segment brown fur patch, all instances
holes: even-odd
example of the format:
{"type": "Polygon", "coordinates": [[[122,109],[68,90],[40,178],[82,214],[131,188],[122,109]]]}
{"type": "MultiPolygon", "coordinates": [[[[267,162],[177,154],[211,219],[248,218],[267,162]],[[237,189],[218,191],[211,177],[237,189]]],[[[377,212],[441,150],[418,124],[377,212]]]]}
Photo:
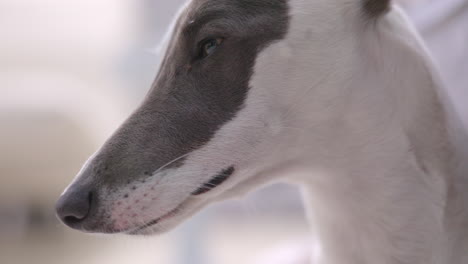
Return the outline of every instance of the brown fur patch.
{"type": "Polygon", "coordinates": [[[384,14],[389,10],[390,6],[390,1],[392,0],[363,0],[363,6],[364,10],[368,16],[373,17],[377,17],[384,14]]]}

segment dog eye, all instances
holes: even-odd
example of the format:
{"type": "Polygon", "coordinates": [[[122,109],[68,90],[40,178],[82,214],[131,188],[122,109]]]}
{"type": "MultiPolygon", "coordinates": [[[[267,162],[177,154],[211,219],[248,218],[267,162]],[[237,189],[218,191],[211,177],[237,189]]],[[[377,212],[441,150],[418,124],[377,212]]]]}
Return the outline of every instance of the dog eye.
{"type": "Polygon", "coordinates": [[[222,44],[223,40],[223,38],[211,38],[213,39],[208,39],[202,42],[200,54],[200,58],[204,58],[210,55],[222,44]]]}

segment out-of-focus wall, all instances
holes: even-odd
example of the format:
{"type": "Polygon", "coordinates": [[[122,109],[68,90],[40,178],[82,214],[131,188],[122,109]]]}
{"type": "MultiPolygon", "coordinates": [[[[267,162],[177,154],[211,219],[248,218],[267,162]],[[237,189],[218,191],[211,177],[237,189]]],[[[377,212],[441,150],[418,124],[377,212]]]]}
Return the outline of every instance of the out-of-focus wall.
{"type": "Polygon", "coordinates": [[[165,243],[161,245],[158,241],[134,241],[127,245],[124,239],[98,239],[66,229],[56,221],[53,208],[54,201],[78,171],[81,165],[99,146],[130,112],[136,101],[147,88],[131,90],[132,82],[125,82],[124,65],[132,50],[140,41],[142,23],[139,18],[140,2],[131,0],[110,1],[106,0],[0,0],[0,263],[10,264],[43,263],[132,263],[137,260],[141,263],[170,263],[170,238],[161,238],[165,243]],[[142,250],[149,245],[155,246],[156,250],[142,250]]]}
{"type": "Polygon", "coordinates": [[[35,67],[46,68],[55,68],[76,66],[77,70],[87,72],[94,70],[112,62],[112,58],[118,53],[127,48],[130,42],[135,41],[136,25],[138,21],[135,11],[138,1],[121,0],[117,1],[105,0],[96,1],[90,0],[42,0],[38,1],[26,0],[1,0],[0,32],[2,39],[0,50],[1,61],[2,67],[15,68],[35,67]]]}
{"type": "Polygon", "coordinates": [[[38,203],[50,202],[56,198],[57,193],[78,169],[80,164],[112,131],[121,121],[130,109],[130,103],[125,100],[124,89],[112,69],[116,59],[128,49],[134,39],[136,25],[134,1],[46,0],[38,1],[16,0],[0,0],[0,7],[0,151],[0,196],[4,204],[11,199],[33,200],[38,203]]]}

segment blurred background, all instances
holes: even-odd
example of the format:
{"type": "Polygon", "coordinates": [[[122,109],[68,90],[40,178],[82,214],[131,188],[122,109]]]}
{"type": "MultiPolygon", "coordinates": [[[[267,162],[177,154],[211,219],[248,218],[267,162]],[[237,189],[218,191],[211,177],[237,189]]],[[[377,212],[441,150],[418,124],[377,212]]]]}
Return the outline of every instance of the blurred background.
{"type": "MultiPolygon", "coordinates": [[[[59,224],[54,215],[53,204],[62,191],[73,178],[83,163],[137,105],[149,88],[159,65],[160,55],[158,45],[174,15],[184,0],[0,0],[0,264],[53,264],[58,263],[169,264],[249,264],[300,263],[305,251],[313,246],[313,241],[307,240],[307,227],[298,190],[293,186],[278,184],[262,189],[240,200],[225,202],[208,208],[174,231],[160,237],[142,238],[119,236],[92,236],[72,231],[59,224]],[[282,259],[294,260],[298,262],[287,262],[282,259]]],[[[468,0],[399,0],[427,42],[439,67],[448,92],[468,128],[468,0]]]]}

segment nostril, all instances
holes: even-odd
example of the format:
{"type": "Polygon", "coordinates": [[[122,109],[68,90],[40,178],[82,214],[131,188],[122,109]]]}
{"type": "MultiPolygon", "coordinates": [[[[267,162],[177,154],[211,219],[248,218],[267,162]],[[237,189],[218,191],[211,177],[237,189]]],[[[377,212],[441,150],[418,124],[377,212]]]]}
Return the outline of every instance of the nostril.
{"type": "Polygon", "coordinates": [[[84,219],[80,219],[74,216],[67,216],[63,218],[64,223],[65,223],[69,226],[74,226],[78,224],[84,219]]]}
{"type": "Polygon", "coordinates": [[[79,228],[82,223],[88,216],[91,209],[91,205],[93,204],[93,196],[94,196],[92,192],[84,192],[76,190],[62,196],[59,200],[57,204],[57,214],[60,219],[65,224],[70,227],[75,228],[79,228]]]}
{"type": "Polygon", "coordinates": [[[93,201],[93,194],[94,193],[90,192],[89,191],[87,199],[88,201],[88,208],[90,208],[93,201]]]}

